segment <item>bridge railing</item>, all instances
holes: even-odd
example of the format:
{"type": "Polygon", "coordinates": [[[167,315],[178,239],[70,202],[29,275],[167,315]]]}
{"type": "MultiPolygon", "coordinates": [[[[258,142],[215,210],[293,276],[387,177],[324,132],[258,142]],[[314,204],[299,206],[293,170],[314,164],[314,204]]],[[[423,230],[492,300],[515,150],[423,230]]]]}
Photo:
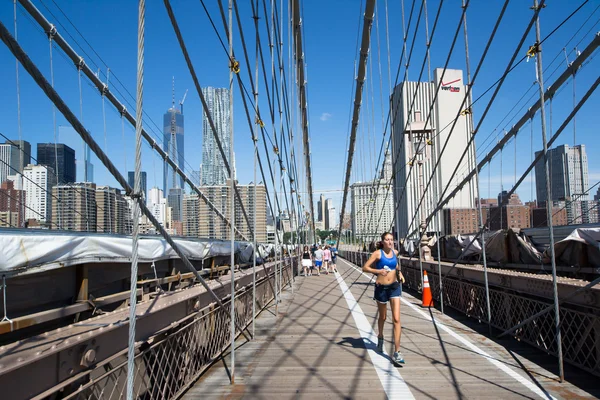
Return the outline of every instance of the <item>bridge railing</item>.
{"type": "MultiPolygon", "coordinates": [[[[169,399],[178,397],[197,380],[200,375],[230,347],[231,332],[229,304],[231,300],[228,294],[223,301],[225,308],[212,303],[172,325],[172,327],[156,333],[152,338],[136,345],[134,393],[136,398],[151,399],[169,399]]],[[[127,367],[127,348],[110,358],[54,388],[40,396],[50,398],[62,391],[69,393],[60,397],[66,399],[121,399],[126,397],[127,367]]],[[[236,319],[240,325],[247,328],[252,322],[252,312],[253,292],[252,283],[236,290],[235,301],[236,319]]],[[[257,280],[255,296],[257,315],[274,299],[273,271],[267,277],[257,280]]],[[[283,260],[282,285],[290,283],[295,258],[288,258],[283,260]]],[[[242,332],[236,331],[236,336],[242,332]]]]}
{"type": "MultiPolygon", "coordinates": [[[[560,309],[563,355],[565,361],[600,377],[600,313],[598,308],[565,303],[560,309]]],[[[527,279],[531,274],[514,273],[513,279],[505,279],[494,285],[490,285],[491,326],[502,331],[510,329],[553,304],[552,299],[533,295],[539,288],[530,288],[529,292],[516,290],[515,278],[527,279]]],[[[484,323],[487,319],[485,287],[481,282],[465,274],[465,270],[458,268],[456,276],[445,276],[442,282],[443,302],[445,307],[450,307],[484,323]]],[[[513,338],[527,343],[547,353],[557,357],[557,343],[553,312],[547,312],[530,321],[511,334],[513,338]]],[[[401,257],[402,272],[406,280],[405,286],[416,291],[421,291],[421,272],[418,260],[401,257]]],[[[439,304],[440,298],[440,280],[436,263],[423,262],[423,269],[427,271],[433,299],[439,304]]],[[[340,256],[357,265],[362,267],[371,253],[344,251],[340,251],[340,256]]],[[[595,296],[590,291],[586,296],[595,296]]]]}

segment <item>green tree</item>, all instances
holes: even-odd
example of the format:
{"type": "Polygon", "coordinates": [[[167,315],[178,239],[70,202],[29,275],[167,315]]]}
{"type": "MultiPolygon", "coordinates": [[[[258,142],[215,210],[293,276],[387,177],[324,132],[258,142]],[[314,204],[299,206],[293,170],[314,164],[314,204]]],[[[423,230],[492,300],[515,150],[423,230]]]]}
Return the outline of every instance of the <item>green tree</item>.
{"type": "Polygon", "coordinates": [[[326,230],[321,231],[320,229],[318,232],[317,230],[317,234],[321,241],[324,241],[329,236],[330,232],[326,230]]]}

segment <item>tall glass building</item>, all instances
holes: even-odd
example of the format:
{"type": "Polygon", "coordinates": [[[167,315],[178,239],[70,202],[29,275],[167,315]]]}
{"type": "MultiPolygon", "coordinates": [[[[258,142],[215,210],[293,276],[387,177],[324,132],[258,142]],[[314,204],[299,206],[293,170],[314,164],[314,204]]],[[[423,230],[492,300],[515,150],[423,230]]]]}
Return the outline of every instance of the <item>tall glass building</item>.
{"type": "Polygon", "coordinates": [[[37,161],[39,165],[44,165],[52,168],[52,170],[56,172],[57,183],[59,184],[76,182],[76,174],[75,151],[67,145],[59,143],[58,144],[50,143],[37,143],[37,161]]]}
{"type": "MultiPolygon", "coordinates": [[[[172,160],[176,162],[180,169],[185,171],[184,144],[184,117],[180,110],[176,109],[174,105],[164,114],[163,123],[163,149],[169,156],[172,160]]],[[[184,188],[184,181],[182,177],[178,176],[170,166],[165,161],[163,171],[163,193],[169,193],[170,188],[184,188]]]]}
{"type": "MultiPolygon", "coordinates": [[[[228,178],[228,174],[206,114],[207,113],[203,112],[203,139],[202,154],[201,185],[206,186],[225,185],[228,178]]],[[[230,141],[231,135],[229,90],[225,88],[204,87],[202,90],[207,103],[210,114],[214,123],[217,135],[222,145],[227,160],[230,166],[230,141]]]]}

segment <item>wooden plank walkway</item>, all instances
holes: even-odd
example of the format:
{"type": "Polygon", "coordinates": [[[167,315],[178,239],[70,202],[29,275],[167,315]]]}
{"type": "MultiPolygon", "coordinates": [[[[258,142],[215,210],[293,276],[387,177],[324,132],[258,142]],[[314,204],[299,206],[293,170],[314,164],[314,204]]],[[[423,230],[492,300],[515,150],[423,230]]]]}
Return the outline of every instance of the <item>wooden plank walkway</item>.
{"type": "MultiPolygon", "coordinates": [[[[466,324],[442,314],[437,310],[421,309],[419,300],[405,292],[402,299],[402,350],[407,364],[399,369],[393,366],[388,356],[376,353],[372,327],[376,327],[376,306],[372,298],[373,287],[369,277],[341,259],[338,263],[339,274],[296,278],[295,295],[285,290],[276,315],[274,306],[264,311],[257,320],[256,339],[250,343],[243,339],[238,340],[236,354],[235,385],[229,385],[229,354],[216,364],[184,395],[184,399],[210,398],[293,399],[372,399],[393,398],[440,399],[595,398],[600,395],[600,389],[593,388],[594,377],[578,371],[573,376],[579,387],[569,383],[560,384],[553,373],[532,362],[530,358],[549,361],[538,353],[530,357],[529,347],[516,344],[517,352],[479,334],[466,324]]],[[[391,312],[388,311],[386,331],[386,352],[392,352],[392,335],[391,312]]]]}

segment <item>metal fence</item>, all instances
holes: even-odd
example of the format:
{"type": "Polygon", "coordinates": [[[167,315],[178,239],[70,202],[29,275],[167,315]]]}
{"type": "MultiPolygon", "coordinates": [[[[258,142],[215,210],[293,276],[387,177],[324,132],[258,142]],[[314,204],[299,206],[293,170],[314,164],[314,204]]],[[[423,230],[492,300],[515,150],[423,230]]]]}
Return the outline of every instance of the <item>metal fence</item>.
{"type": "MultiPolygon", "coordinates": [[[[190,315],[173,327],[157,334],[149,340],[136,346],[134,396],[140,399],[170,399],[178,397],[197,380],[202,373],[229,348],[230,344],[230,301],[229,297],[223,300],[225,308],[212,304],[190,315]]],[[[65,399],[121,399],[126,397],[127,367],[127,348],[77,378],[70,387],[78,386],[75,391],[58,396],[65,399]]],[[[235,297],[236,320],[245,327],[252,323],[252,284],[237,290],[235,297]]],[[[268,277],[256,282],[256,309],[258,313],[264,309],[274,297],[273,273],[268,277]]],[[[288,284],[291,279],[293,260],[288,258],[284,262],[282,278],[283,285],[288,284]]],[[[46,393],[44,397],[53,398],[59,393],[46,393]]]]}
{"type": "MultiPolygon", "coordinates": [[[[600,321],[599,310],[572,307],[568,304],[562,304],[560,310],[563,355],[565,361],[600,377],[600,321]]],[[[536,298],[512,290],[508,287],[495,286],[489,288],[491,313],[491,325],[503,331],[511,328],[553,304],[551,299],[536,298]]],[[[452,308],[481,321],[487,321],[485,287],[466,278],[444,277],[443,282],[444,306],[452,308]]],[[[516,330],[511,337],[534,346],[553,356],[557,356],[556,330],[554,328],[554,312],[547,312],[516,330]]],[[[413,290],[420,290],[421,279],[418,261],[402,262],[402,272],[406,280],[405,285],[413,290]]],[[[356,265],[362,265],[368,259],[369,253],[355,252],[340,252],[340,255],[356,265]]],[[[433,298],[439,302],[440,298],[439,274],[431,272],[428,276],[433,298]]]]}

